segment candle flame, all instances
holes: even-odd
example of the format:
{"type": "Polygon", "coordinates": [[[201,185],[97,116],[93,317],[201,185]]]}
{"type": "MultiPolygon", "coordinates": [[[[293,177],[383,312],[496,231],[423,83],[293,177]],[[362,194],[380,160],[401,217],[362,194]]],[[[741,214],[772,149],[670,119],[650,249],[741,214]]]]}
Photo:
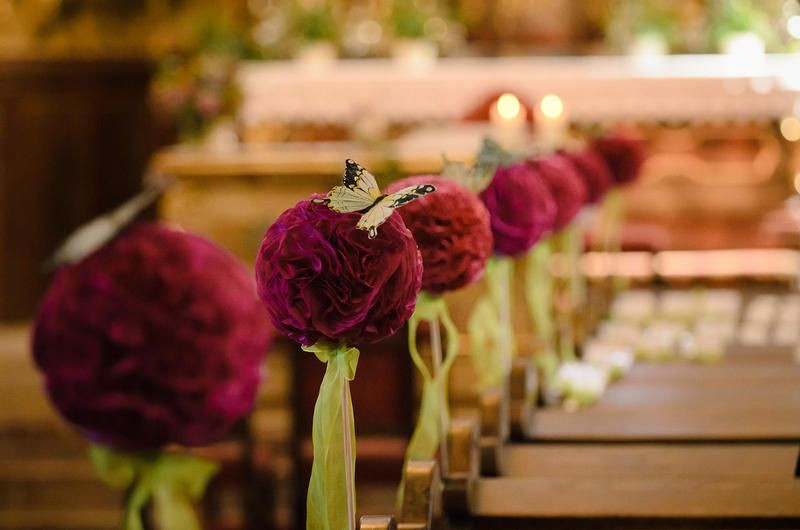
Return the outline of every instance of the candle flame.
{"type": "Polygon", "coordinates": [[[503,118],[509,120],[514,118],[521,112],[521,105],[519,99],[511,93],[503,93],[498,99],[496,103],[498,114],[503,118]]]}
{"type": "Polygon", "coordinates": [[[540,100],[540,108],[544,116],[553,119],[560,117],[565,109],[561,98],[554,94],[547,94],[540,100]]]}

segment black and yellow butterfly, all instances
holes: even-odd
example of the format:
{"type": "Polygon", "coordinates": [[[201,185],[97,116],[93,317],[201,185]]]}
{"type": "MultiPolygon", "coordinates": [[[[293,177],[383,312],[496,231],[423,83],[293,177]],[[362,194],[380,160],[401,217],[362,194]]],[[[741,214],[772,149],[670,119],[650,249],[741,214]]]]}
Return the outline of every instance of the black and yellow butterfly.
{"type": "Polygon", "coordinates": [[[353,212],[363,212],[362,216],[358,222],[356,228],[367,232],[370,239],[377,237],[377,228],[385,222],[397,208],[435,191],[435,187],[430,184],[422,184],[405,188],[390,194],[382,194],[374,176],[353,160],[347,159],[345,163],[345,170],[342,185],[336,186],[330,191],[324,199],[314,199],[314,202],[327,204],[331,210],[342,213],[353,212]]]}

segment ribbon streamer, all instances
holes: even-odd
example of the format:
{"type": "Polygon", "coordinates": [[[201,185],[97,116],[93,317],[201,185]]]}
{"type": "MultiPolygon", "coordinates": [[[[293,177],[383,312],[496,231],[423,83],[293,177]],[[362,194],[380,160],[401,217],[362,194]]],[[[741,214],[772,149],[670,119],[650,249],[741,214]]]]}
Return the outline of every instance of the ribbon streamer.
{"type": "MultiPolygon", "coordinates": [[[[449,423],[449,409],[447,397],[448,376],[459,349],[459,333],[449,314],[445,300],[440,297],[434,297],[421,293],[415,310],[409,321],[408,330],[409,354],[423,378],[423,387],[418,421],[407,448],[405,461],[414,460],[429,460],[434,457],[449,423]],[[416,343],[418,326],[421,321],[427,321],[434,327],[440,321],[445,330],[446,352],[441,367],[432,374],[419,353],[416,343]]],[[[447,456],[443,455],[443,461],[447,456]]]]}
{"type": "Polygon", "coordinates": [[[312,429],[313,461],[307,499],[307,530],[334,530],[355,529],[355,489],[353,480],[355,467],[355,436],[352,403],[348,389],[350,381],[354,378],[358,362],[359,350],[341,343],[337,345],[327,341],[321,340],[311,346],[303,346],[302,350],[314,353],[320,361],[326,363],[326,370],[314,408],[312,429]]]}
{"type": "Polygon", "coordinates": [[[160,530],[201,530],[201,525],[192,503],[200,500],[209,481],[219,468],[219,464],[191,455],[167,453],[137,454],[118,452],[109,448],[95,445],[89,449],[90,458],[100,478],[115,489],[131,489],[127,499],[122,530],[144,530],[141,513],[150,500],[154,500],[156,525],[160,530]]]}
{"type": "Polygon", "coordinates": [[[477,301],[470,315],[468,323],[468,333],[470,340],[470,354],[475,372],[478,377],[478,390],[501,385],[504,378],[510,372],[511,360],[516,353],[511,314],[511,286],[513,270],[513,261],[510,257],[494,256],[487,261],[486,279],[490,292],[477,301]]]}
{"type": "Polygon", "coordinates": [[[535,357],[546,384],[552,382],[558,366],[558,360],[554,350],[555,340],[555,326],[553,316],[553,281],[550,269],[550,263],[552,252],[552,242],[550,238],[541,241],[531,249],[526,261],[525,278],[525,291],[529,314],[538,335],[545,343],[545,351],[535,357]]]}
{"type": "MultiPolygon", "coordinates": [[[[622,249],[622,229],[624,218],[624,203],[622,193],[618,190],[612,189],[606,195],[602,205],[600,225],[599,250],[608,253],[619,253],[622,249]]],[[[611,281],[613,289],[617,291],[624,289],[626,285],[625,279],[617,275],[611,274],[611,281]]]]}
{"type": "Polygon", "coordinates": [[[543,240],[532,248],[526,262],[526,281],[525,290],[529,313],[538,336],[548,344],[552,344],[555,330],[552,314],[553,281],[550,272],[550,260],[552,252],[550,240],[543,240]]]}
{"type": "Polygon", "coordinates": [[[623,204],[622,195],[619,190],[611,189],[605,196],[601,209],[600,232],[599,242],[600,244],[600,250],[607,252],[615,252],[620,249],[621,239],[621,225],[623,217],[623,204]]]}
{"type": "Polygon", "coordinates": [[[566,279],[560,282],[555,294],[556,298],[557,334],[559,358],[566,361],[576,360],[574,332],[573,313],[580,305],[585,294],[580,267],[580,258],[581,248],[580,231],[576,223],[572,223],[556,234],[553,238],[556,249],[560,254],[565,267],[566,279]]]}
{"type": "Polygon", "coordinates": [[[580,261],[583,250],[583,237],[582,228],[578,219],[577,219],[562,231],[563,243],[563,248],[567,261],[569,284],[569,290],[573,308],[577,308],[582,307],[586,299],[586,288],[585,279],[580,267],[580,261]]]}

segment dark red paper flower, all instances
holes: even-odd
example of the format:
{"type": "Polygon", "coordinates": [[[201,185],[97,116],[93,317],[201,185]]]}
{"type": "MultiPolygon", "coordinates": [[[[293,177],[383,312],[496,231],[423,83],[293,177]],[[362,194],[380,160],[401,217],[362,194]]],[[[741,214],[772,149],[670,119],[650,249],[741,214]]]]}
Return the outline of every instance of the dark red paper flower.
{"type": "Polygon", "coordinates": [[[257,257],[256,274],[259,295],[277,329],[304,345],[310,345],[323,338],[355,345],[373,343],[394,333],[405,323],[413,312],[422,281],[422,260],[412,235],[396,212],[379,228],[376,239],[369,239],[367,233],[356,228],[360,213],[336,213],[325,205],[303,200],[284,212],[267,231],[257,257]]]}
{"type": "Polygon", "coordinates": [[[587,202],[593,204],[598,202],[605,194],[614,182],[613,178],[604,159],[597,154],[593,149],[585,149],[580,151],[564,152],[565,156],[570,160],[582,178],[586,188],[587,194],[587,202]]]}
{"type": "Polygon", "coordinates": [[[463,186],[449,179],[436,176],[416,176],[400,180],[392,184],[387,191],[391,193],[405,187],[428,183],[435,185],[437,191],[402,207],[398,210],[406,225],[411,231],[421,252],[423,263],[422,289],[431,294],[438,294],[463,287],[479,278],[483,272],[486,261],[492,252],[493,244],[488,212],[478,197],[463,186]]]}
{"type": "Polygon", "coordinates": [[[641,141],[623,136],[612,136],[604,138],[597,138],[591,143],[591,148],[604,159],[616,184],[621,185],[634,181],[639,177],[644,160],[644,146],[641,141]]]}
{"type": "Polygon", "coordinates": [[[556,212],[556,205],[548,187],[539,174],[524,162],[505,167],[498,168],[488,186],[480,193],[480,197],[489,211],[494,243],[495,252],[502,255],[518,255],[528,250],[547,232],[553,229],[556,212]]]}
{"type": "Polygon", "coordinates": [[[556,212],[553,230],[558,231],[571,222],[586,202],[587,196],[587,189],[584,182],[573,165],[567,157],[561,154],[554,154],[544,157],[527,160],[528,165],[534,169],[542,178],[548,187],[556,206],[556,212]]]}
{"type": "Polygon", "coordinates": [[[208,444],[225,436],[235,422],[252,408],[259,380],[260,363],[268,344],[270,331],[254,291],[254,283],[245,267],[229,254],[205,239],[158,224],[146,223],[131,228],[77,264],[61,267],[41,304],[33,333],[33,352],[36,363],[45,376],[47,389],[56,408],[70,421],[81,427],[93,441],[128,450],[152,450],[171,442],[191,446],[208,444]]]}

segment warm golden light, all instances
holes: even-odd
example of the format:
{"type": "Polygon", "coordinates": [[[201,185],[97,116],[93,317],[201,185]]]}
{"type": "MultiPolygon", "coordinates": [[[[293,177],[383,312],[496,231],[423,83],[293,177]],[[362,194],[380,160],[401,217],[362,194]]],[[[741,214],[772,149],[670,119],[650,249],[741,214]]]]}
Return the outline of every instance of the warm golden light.
{"type": "Polygon", "coordinates": [[[498,99],[496,104],[498,113],[503,119],[510,120],[516,117],[521,112],[521,105],[519,99],[511,93],[503,93],[498,99]]]}
{"type": "Polygon", "coordinates": [[[787,31],[792,37],[796,39],[800,39],[800,15],[793,15],[788,19],[787,24],[787,31]]]}
{"type": "Polygon", "coordinates": [[[547,94],[540,100],[540,108],[544,116],[553,119],[558,118],[564,112],[564,106],[561,98],[554,94],[547,94]]]}
{"type": "Polygon", "coordinates": [[[800,194],[800,172],[799,172],[794,175],[794,187],[797,193],[800,194]]]}
{"type": "Polygon", "coordinates": [[[794,116],[790,116],[783,119],[780,124],[780,131],[784,138],[789,141],[796,141],[800,140],[800,118],[794,116]]]}

